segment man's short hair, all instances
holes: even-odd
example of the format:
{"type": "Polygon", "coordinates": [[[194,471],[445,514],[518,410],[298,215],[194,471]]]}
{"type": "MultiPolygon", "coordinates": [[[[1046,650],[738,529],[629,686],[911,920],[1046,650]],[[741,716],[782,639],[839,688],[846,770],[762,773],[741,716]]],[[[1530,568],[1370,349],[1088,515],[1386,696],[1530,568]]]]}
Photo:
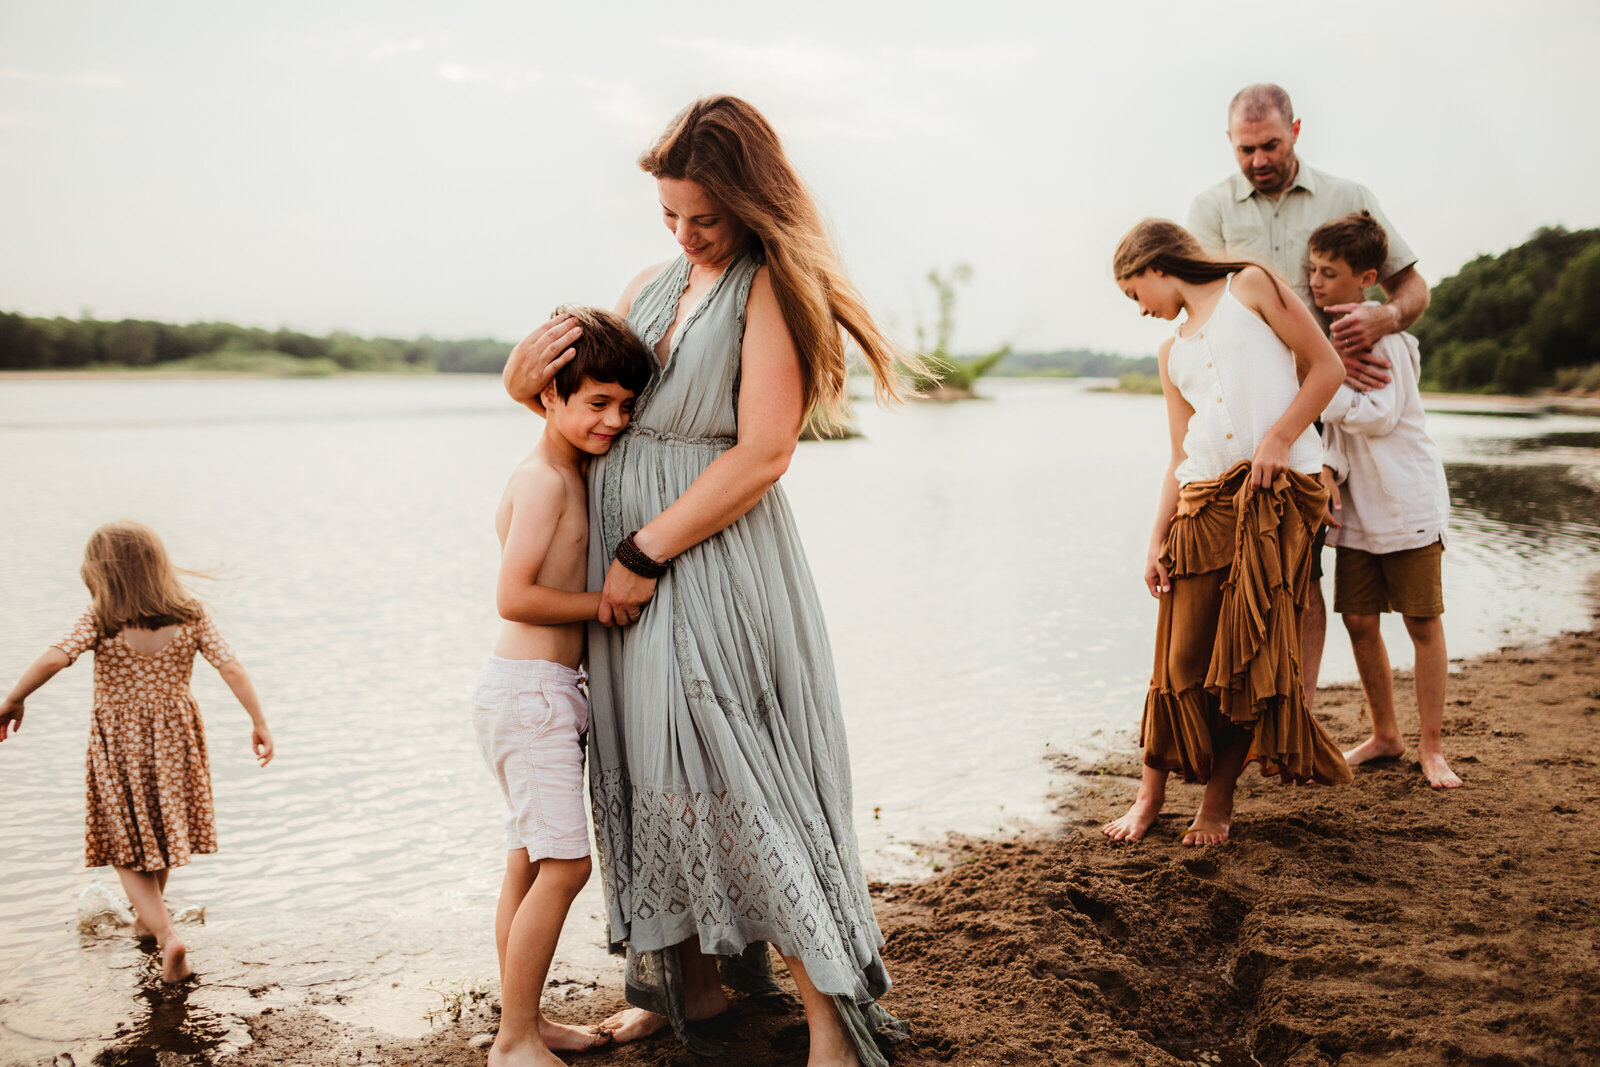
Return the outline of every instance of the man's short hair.
{"type": "Polygon", "coordinates": [[[1309,249],[1325,256],[1343,259],[1357,274],[1370,270],[1380,271],[1388,255],[1388,244],[1385,228],[1368,211],[1364,210],[1340,217],[1324,224],[1313,231],[1308,240],[1309,249]]]}
{"type": "Polygon", "coordinates": [[[1270,83],[1258,83],[1246,87],[1238,92],[1230,103],[1228,111],[1229,123],[1237,116],[1248,122],[1258,122],[1270,118],[1274,112],[1281,114],[1286,124],[1292,124],[1294,120],[1293,106],[1288,93],[1278,85],[1270,83]]]}
{"type": "Polygon", "coordinates": [[[577,306],[565,306],[557,310],[556,315],[571,314],[583,331],[573,346],[575,353],[572,359],[556,373],[554,383],[558,395],[564,402],[577,391],[585,379],[601,383],[615,383],[637,395],[645,388],[654,372],[655,362],[651,353],[623,320],[611,312],[600,308],[577,306]]]}

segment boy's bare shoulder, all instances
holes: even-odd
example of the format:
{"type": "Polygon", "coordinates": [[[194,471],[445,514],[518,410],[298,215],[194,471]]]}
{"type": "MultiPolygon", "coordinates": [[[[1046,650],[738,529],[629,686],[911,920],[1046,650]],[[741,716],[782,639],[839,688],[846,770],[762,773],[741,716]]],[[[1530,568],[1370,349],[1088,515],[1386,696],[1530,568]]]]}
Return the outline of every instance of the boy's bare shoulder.
{"type": "Polygon", "coordinates": [[[568,497],[568,480],[572,475],[561,470],[535,451],[518,464],[508,478],[506,494],[514,504],[527,504],[539,502],[564,504],[568,497]]]}

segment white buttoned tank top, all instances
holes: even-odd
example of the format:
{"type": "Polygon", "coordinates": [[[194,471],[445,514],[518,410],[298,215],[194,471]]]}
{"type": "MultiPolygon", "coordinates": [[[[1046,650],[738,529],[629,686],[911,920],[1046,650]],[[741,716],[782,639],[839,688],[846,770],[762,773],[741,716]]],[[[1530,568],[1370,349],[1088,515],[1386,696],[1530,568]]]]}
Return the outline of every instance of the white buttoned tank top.
{"type": "MultiPolygon", "coordinates": [[[[1185,338],[1176,330],[1168,359],[1168,376],[1194,411],[1183,442],[1185,457],[1175,472],[1179,485],[1220,477],[1240,461],[1250,461],[1264,436],[1291,405],[1300,388],[1293,353],[1264,321],[1243,305],[1231,292],[1231,273],[1222,297],[1206,323],[1193,336],[1185,338]]],[[[1310,425],[1290,447],[1289,466],[1296,471],[1314,475],[1320,473],[1322,462],[1321,440],[1310,425]]]]}

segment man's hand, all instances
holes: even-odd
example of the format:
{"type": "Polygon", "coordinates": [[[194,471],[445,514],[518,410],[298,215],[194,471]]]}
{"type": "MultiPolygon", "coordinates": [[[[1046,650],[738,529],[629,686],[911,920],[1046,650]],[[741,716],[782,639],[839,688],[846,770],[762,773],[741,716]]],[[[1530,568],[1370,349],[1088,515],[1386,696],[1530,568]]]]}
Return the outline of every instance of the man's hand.
{"type": "Polygon", "coordinates": [[[1372,350],[1377,341],[1391,333],[1398,332],[1398,319],[1391,305],[1339,304],[1323,309],[1328,314],[1342,316],[1332,323],[1330,338],[1345,367],[1347,384],[1363,392],[1384,387],[1391,379],[1389,361],[1372,350]]]}
{"type": "Polygon", "coordinates": [[[1357,304],[1332,305],[1323,310],[1330,316],[1338,316],[1330,331],[1330,339],[1341,356],[1354,352],[1370,351],[1381,337],[1400,331],[1400,324],[1396,309],[1391,305],[1357,304]]]}

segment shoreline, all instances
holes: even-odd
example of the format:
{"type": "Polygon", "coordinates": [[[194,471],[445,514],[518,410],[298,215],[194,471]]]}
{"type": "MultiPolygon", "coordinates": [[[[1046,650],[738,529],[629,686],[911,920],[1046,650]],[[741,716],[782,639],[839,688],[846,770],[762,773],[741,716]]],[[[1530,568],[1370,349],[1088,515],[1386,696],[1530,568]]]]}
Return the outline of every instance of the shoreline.
{"type": "MultiPolygon", "coordinates": [[[[1449,793],[1429,791],[1410,757],[1358,773],[1352,786],[1288,788],[1246,769],[1232,842],[1195,850],[1177,843],[1201,787],[1173,782],[1166,811],[1145,841],[1131,846],[1105,841],[1096,827],[1123,810],[1136,789],[1139,766],[1131,741],[1091,766],[1056,757],[1078,780],[1058,802],[1054,828],[1004,839],[952,841],[944,871],[922,882],[871,885],[895,985],[883,1003],[912,1026],[912,1039],[888,1052],[895,1067],[941,1064],[1380,1064],[1579,1064],[1600,1057],[1600,900],[1600,580],[1591,581],[1590,628],[1466,661],[1451,675],[1446,714],[1447,751],[1467,785],[1449,793]]],[[[249,1020],[252,1044],[216,1063],[244,1066],[429,1063],[457,1067],[482,1064],[497,1008],[485,1003],[420,1039],[399,1039],[328,1018],[309,1006],[264,1012],[249,1020]]],[[[735,997],[733,1010],[703,1031],[728,1049],[723,1064],[801,1067],[806,1035],[798,1007],[735,997]]],[[[667,1037],[568,1059],[601,1067],[700,1063],[667,1037]]],[[[1365,736],[1358,687],[1323,688],[1316,714],[1342,746],[1365,736]]],[[[567,1021],[596,1021],[622,1005],[619,989],[602,985],[591,990],[568,987],[552,1013],[567,1021]]],[[[1416,722],[1408,674],[1396,673],[1396,700],[1403,724],[1416,722]]]]}
{"type": "MultiPolygon", "coordinates": [[[[306,375],[245,371],[128,369],[74,369],[0,370],[0,384],[10,381],[90,381],[311,379],[467,377],[496,375],[492,371],[384,370],[342,370],[327,374],[306,375]]],[[[1560,393],[1543,389],[1532,394],[1452,393],[1423,392],[1421,396],[1429,410],[1444,409],[1465,414],[1564,415],[1600,416],[1600,394],[1560,393]]],[[[985,399],[980,392],[941,387],[924,398],[938,403],[964,399],[985,399]]],[[[997,380],[1115,382],[1111,379],[1049,375],[1024,376],[999,374],[990,376],[997,380]]],[[[1118,392],[1114,383],[1097,391],[1118,392]]]]}

